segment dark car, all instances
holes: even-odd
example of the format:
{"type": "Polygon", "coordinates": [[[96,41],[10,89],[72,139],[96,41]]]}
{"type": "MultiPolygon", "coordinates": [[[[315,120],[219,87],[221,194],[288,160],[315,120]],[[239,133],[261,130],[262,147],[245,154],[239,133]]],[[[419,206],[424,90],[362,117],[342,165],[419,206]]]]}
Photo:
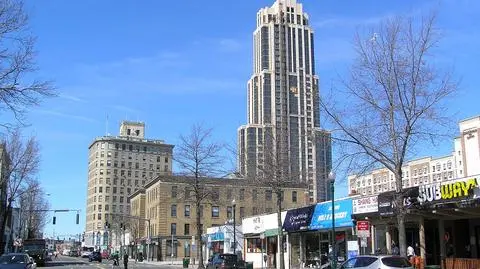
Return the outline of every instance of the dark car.
{"type": "Polygon", "coordinates": [[[207,269],[245,269],[245,262],[242,260],[238,259],[238,256],[234,254],[215,254],[208,260],[207,269]]]}
{"type": "Polygon", "coordinates": [[[32,269],[36,268],[36,265],[33,260],[28,254],[22,253],[8,253],[10,254],[5,254],[1,256],[0,257],[0,269],[14,269],[21,268],[32,269]]]}
{"type": "Polygon", "coordinates": [[[96,251],[92,252],[89,256],[89,262],[95,261],[102,262],[102,256],[100,252],[96,251]]]}

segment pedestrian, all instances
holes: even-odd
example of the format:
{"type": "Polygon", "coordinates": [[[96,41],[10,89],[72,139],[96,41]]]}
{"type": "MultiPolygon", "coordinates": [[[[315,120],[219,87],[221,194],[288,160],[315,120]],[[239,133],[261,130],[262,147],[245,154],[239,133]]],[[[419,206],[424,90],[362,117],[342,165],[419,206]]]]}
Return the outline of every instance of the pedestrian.
{"type": "Polygon", "coordinates": [[[415,256],[415,251],[414,249],[410,244],[407,249],[407,257],[410,262],[411,258],[415,256]]]}
{"type": "Polygon", "coordinates": [[[398,247],[395,243],[396,242],[392,242],[392,255],[398,255],[396,256],[400,255],[400,251],[398,247]]]}
{"type": "Polygon", "coordinates": [[[125,253],[123,257],[124,267],[124,269],[127,269],[128,263],[128,257],[129,257],[127,253],[125,253]]]}

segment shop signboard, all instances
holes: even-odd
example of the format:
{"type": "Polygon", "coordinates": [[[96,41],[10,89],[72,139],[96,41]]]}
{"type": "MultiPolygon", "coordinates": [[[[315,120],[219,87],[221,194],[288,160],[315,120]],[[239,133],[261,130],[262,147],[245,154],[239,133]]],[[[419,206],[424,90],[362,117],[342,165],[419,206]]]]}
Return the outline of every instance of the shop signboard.
{"type": "Polygon", "coordinates": [[[480,176],[472,176],[469,177],[458,179],[451,181],[440,182],[431,184],[427,184],[418,186],[418,202],[422,205],[427,206],[436,204],[441,203],[447,203],[451,201],[465,200],[470,199],[475,199],[480,197],[480,176]]]}
{"type": "Polygon", "coordinates": [[[403,207],[406,208],[419,207],[418,198],[419,193],[418,191],[418,187],[413,187],[409,188],[404,188],[401,194],[396,194],[395,191],[384,192],[379,194],[377,200],[378,198],[378,212],[380,216],[394,216],[396,211],[397,204],[396,203],[396,199],[397,195],[402,195],[403,197],[403,207]]]}
{"type": "MultiPolygon", "coordinates": [[[[332,206],[331,202],[324,202],[316,205],[315,209],[310,226],[310,230],[329,229],[333,228],[332,227],[332,206]]],[[[352,227],[353,223],[351,218],[352,212],[352,199],[342,199],[334,202],[335,226],[336,228],[343,227],[352,227]]]]}
{"type": "Polygon", "coordinates": [[[378,211],[378,196],[376,195],[374,196],[364,197],[352,199],[353,209],[353,214],[360,214],[373,213],[378,211]]]}
{"type": "Polygon", "coordinates": [[[264,225],[264,221],[263,216],[253,216],[255,217],[251,217],[243,219],[242,224],[242,232],[245,234],[255,234],[263,232],[265,230],[264,225]]]}
{"type": "Polygon", "coordinates": [[[309,226],[312,216],[316,206],[314,205],[305,207],[288,210],[283,224],[283,230],[289,232],[307,230],[309,226]]]}

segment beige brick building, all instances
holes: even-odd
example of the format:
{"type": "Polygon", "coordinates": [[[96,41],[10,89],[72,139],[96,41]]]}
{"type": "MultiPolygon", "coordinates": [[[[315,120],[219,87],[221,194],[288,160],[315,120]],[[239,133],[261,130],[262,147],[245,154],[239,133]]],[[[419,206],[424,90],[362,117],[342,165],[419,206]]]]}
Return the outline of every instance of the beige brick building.
{"type": "Polygon", "coordinates": [[[130,215],[130,206],[127,200],[131,194],[143,188],[147,182],[160,175],[171,174],[172,168],[172,157],[173,145],[166,144],[163,140],[145,138],[145,123],[139,122],[123,121],[120,126],[119,136],[106,136],[98,137],[89,145],[87,198],[86,211],[85,245],[105,250],[109,244],[118,249],[121,239],[114,236],[108,236],[108,231],[112,235],[119,235],[113,230],[119,230],[119,222],[113,222],[109,230],[105,230],[105,222],[112,219],[112,216],[130,215]]]}
{"type": "MultiPolygon", "coordinates": [[[[144,191],[139,191],[130,195],[131,214],[140,218],[150,219],[151,248],[150,255],[154,260],[161,260],[170,259],[173,250],[174,257],[196,257],[196,246],[192,246],[192,238],[196,233],[196,227],[195,223],[196,209],[191,192],[194,178],[175,176],[161,176],[147,183],[144,191]]],[[[270,188],[260,186],[256,183],[236,178],[202,178],[201,183],[207,190],[210,198],[201,205],[202,233],[209,227],[224,225],[227,221],[233,218],[232,200],[235,200],[236,208],[236,222],[240,225],[242,218],[263,213],[271,213],[276,211],[276,199],[270,188]]],[[[293,183],[283,190],[283,210],[304,206],[308,199],[307,186],[299,183],[293,183]]],[[[147,237],[146,222],[142,222],[139,237],[130,240],[144,245],[147,237]]],[[[144,253],[148,252],[146,246],[138,248],[144,253]]],[[[131,237],[136,237],[134,232],[131,237]]]]}

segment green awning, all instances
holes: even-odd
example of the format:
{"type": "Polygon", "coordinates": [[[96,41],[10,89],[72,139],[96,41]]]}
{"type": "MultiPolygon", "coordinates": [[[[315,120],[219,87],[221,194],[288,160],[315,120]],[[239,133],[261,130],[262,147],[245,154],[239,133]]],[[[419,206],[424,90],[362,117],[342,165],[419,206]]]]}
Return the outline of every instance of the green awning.
{"type": "Polygon", "coordinates": [[[265,230],[264,235],[266,236],[264,237],[276,236],[280,233],[278,231],[280,230],[277,228],[273,228],[275,229],[269,229],[265,230]]]}

